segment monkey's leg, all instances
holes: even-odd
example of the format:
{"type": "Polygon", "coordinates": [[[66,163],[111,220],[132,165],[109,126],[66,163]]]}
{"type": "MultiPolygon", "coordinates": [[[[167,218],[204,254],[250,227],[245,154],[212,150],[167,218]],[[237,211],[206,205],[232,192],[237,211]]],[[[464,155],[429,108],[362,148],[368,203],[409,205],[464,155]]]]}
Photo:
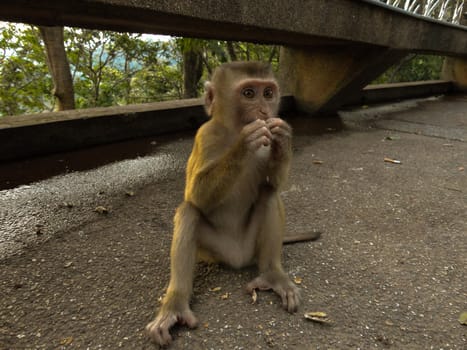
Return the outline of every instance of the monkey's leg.
{"type": "Polygon", "coordinates": [[[174,233],[171,248],[171,272],[169,285],[161,307],[155,319],[146,326],[146,331],[151,340],[161,345],[168,345],[172,340],[169,330],[175,323],[185,324],[192,328],[196,327],[197,320],[190,308],[189,303],[192,290],[197,247],[195,234],[199,223],[200,218],[199,211],[188,202],[184,202],[178,208],[174,220],[174,233]]]}
{"type": "Polygon", "coordinates": [[[262,220],[259,224],[259,230],[257,244],[257,260],[260,275],[247,285],[247,290],[251,293],[256,289],[265,290],[272,289],[281,297],[282,301],[283,307],[290,312],[296,312],[300,302],[300,294],[298,289],[283,270],[281,261],[282,253],[282,245],[285,222],[285,216],[282,202],[277,192],[271,189],[265,189],[261,195],[258,203],[257,219],[262,220]]]}

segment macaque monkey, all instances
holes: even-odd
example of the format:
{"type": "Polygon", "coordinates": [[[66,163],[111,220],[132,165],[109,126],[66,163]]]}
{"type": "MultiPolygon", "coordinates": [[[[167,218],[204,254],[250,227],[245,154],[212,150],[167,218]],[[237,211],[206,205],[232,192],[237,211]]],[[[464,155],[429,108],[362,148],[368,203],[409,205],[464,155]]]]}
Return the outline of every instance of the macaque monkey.
{"type": "MultiPolygon", "coordinates": [[[[200,127],[195,138],[193,149],[187,164],[184,200],[177,210],[174,219],[174,230],[171,248],[171,268],[169,285],[157,317],[145,327],[152,341],[161,345],[168,345],[173,340],[168,330],[177,323],[193,328],[198,324],[190,306],[196,260],[224,263],[238,269],[256,262],[260,274],[247,285],[247,291],[273,289],[280,297],[284,308],[291,313],[296,311],[300,301],[299,290],[283,270],[281,261],[285,222],[284,208],[280,195],[288,176],[292,156],[291,145],[292,130],[288,124],[277,116],[280,99],[279,88],[269,65],[257,62],[234,62],[221,65],[213,73],[211,81],[206,83],[205,108],[210,120],[200,127]]],[[[317,239],[316,232],[309,235],[293,236],[290,241],[317,239]]]]}

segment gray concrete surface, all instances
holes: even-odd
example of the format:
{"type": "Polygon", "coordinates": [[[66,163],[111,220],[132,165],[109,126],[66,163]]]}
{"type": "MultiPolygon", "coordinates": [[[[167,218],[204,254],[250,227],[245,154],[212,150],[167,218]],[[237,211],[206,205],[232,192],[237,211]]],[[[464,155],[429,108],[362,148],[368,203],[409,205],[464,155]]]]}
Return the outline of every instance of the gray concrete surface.
{"type": "MultiPolygon", "coordinates": [[[[287,224],[289,232],[299,232],[313,228],[323,231],[320,241],[284,247],[284,266],[302,288],[303,304],[299,313],[291,315],[280,309],[277,298],[271,293],[261,292],[254,306],[242,288],[255,274],[254,269],[235,271],[219,267],[199,266],[197,275],[193,308],[201,323],[197,330],[175,329],[174,349],[379,349],[465,349],[467,328],[458,322],[459,313],[467,310],[466,270],[467,262],[467,95],[383,105],[340,112],[341,119],[290,119],[295,129],[294,149],[295,157],[289,186],[283,194],[288,215],[287,224]],[[326,311],[333,322],[329,327],[309,322],[302,317],[305,311],[326,311]],[[399,160],[400,164],[384,162],[385,158],[399,160]]],[[[168,280],[168,254],[174,209],[182,198],[184,178],[183,167],[191,147],[192,136],[184,136],[165,142],[147,138],[152,151],[144,156],[120,160],[90,170],[67,173],[0,192],[0,289],[0,349],[154,349],[143,334],[144,326],[151,318],[168,280]],[[95,212],[98,206],[107,208],[108,214],[95,212]]],[[[82,156],[93,157],[103,149],[93,147],[82,156]]]]}

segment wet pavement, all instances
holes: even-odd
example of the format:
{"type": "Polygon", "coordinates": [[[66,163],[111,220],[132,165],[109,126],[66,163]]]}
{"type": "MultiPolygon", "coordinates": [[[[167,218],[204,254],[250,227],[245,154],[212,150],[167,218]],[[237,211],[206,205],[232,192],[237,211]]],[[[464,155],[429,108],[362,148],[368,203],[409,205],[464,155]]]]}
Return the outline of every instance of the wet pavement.
{"type": "MultiPolygon", "coordinates": [[[[317,330],[295,318],[291,321],[284,321],[281,309],[268,310],[272,316],[289,324],[276,335],[267,333],[268,325],[249,324],[250,320],[233,318],[223,321],[202,306],[210,305],[210,291],[196,298],[195,312],[205,312],[204,329],[191,332],[179,331],[178,349],[191,342],[198,348],[235,348],[220,345],[218,335],[236,342],[239,348],[301,348],[298,337],[313,339],[327,349],[384,347],[423,349],[428,348],[465,349],[466,328],[457,321],[460,312],[467,311],[466,271],[467,259],[467,96],[459,95],[374,106],[340,112],[340,118],[320,119],[293,118],[295,156],[289,185],[283,195],[288,214],[287,223],[289,232],[302,232],[313,228],[324,232],[319,242],[285,248],[286,269],[293,275],[304,279],[301,287],[315,296],[305,297],[304,308],[327,308],[338,325],[333,328],[317,330]],[[250,330],[249,339],[238,336],[239,329],[250,330]],[[223,332],[212,331],[216,320],[223,332]]],[[[192,143],[192,134],[180,134],[170,138],[151,138],[0,165],[0,264],[5,307],[0,314],[0,349],[71,348],[150,348],[141,331],[153,311],[156,294],[161,294],[168,275],[168,250],[173,212],[182,197],[185,165],[192,143]],[[115,334],[101,322],[98,313],[113,311],[107,305],[124,308],[129,295],[101,303],[87,315],[87,323],[67,331],[60,324],[70,321],[67,311],[71,291],[62,285],[75,266],[94,260],[105,251],[111,261],[93,266],[101,284],[86,286],[86,290],[105,289],[112,283],[106,276],[140,274],[146,276],[157,270],[156,277],[142,278],[119,286],[120,292],[138,285],[144,294],[136,294],[134,307],[125,318],[112,319],[119,332],[115,334]],[[30,299],[49,300],[55,284],[63,287],[63,302],[50,317],[56,318],[49,330],[45,330],[46,315],[30,299]],[[36,275],[49,276],[33,282],[28,280],[36,275]],[[112,260],[119,266],[112,271],[112,260]],[[116,251],[124,255],[115,258],[116,251]],[[132,251],[124,254],[131,245],[132,251]]],[[[204,283],[227,289],[233,278],[226,271],[207,277],[204,283]]],[[[83,290],[84,284],[75,276],[73,290],[83,290]]],[[[231,298],[242,298],[243,294],[234,289],[231,298]]],[[[255,313],[253,323],[261,323],[255,313]]],[[[313,348],[322,348],[314,342],[313,348]]]]}

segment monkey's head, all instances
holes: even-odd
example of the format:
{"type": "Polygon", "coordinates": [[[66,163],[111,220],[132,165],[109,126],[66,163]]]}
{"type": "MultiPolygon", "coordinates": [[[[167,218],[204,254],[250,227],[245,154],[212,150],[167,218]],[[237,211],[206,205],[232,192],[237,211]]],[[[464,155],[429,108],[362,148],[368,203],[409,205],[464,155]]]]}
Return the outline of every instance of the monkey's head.
{"type": "Polygon", "coordinates": [[[280,94],[279,87],[269,64],[258,62],[234,62],[221,65],[214,72],[210,81],[205,84],[205,108],[208,115],[212,118],[218,119],[222,121],[239,125],[243,125],[251,122],[257,119],[266,119],[277,116],[280,99],[280,94]]]}

